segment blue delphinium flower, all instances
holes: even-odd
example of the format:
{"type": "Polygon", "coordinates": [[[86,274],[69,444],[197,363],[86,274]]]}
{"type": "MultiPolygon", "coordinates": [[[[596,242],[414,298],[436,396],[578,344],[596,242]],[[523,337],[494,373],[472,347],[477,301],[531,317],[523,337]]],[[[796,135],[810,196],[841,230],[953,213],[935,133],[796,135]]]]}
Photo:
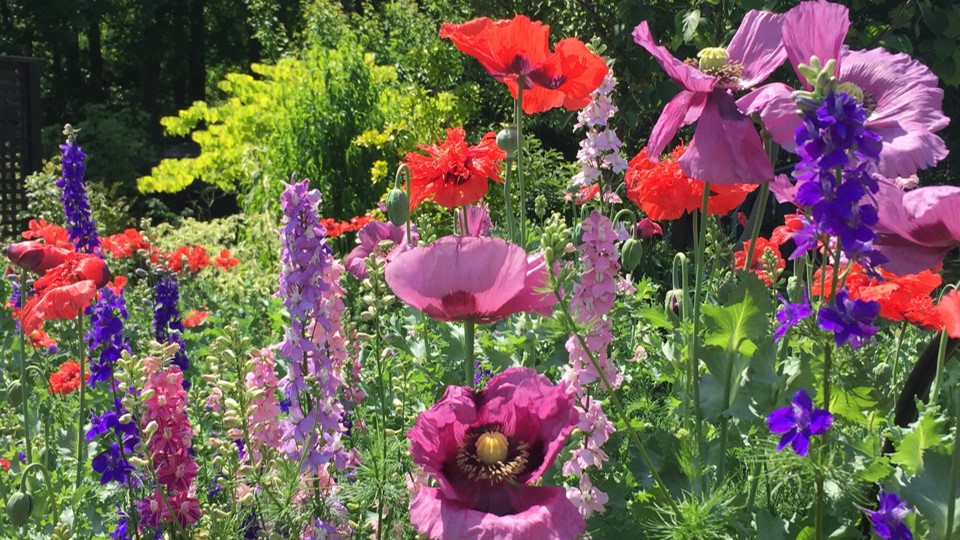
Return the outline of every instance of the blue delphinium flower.
{"type": "Polygon", "coordinates": [[[828,94],[819,108],[805,113],[803,123],[794,134],[800,160],[792,173],[797,182],[796,202],[810,209],[811,221],[806,222],[800,237],[806,241],[798,242],[791,259],[816,248],[815,238],[825,234],[838,238],[844,254],[851,260],[860,260],[865,267],[870,268],[882,263],[884,259],[872,245],[875,235],[872,228],[877,222],[877,210],[868,195],[876,193],[880,187],[872,173],[879,158],[881,139],[877,134],[865,128],[867,113],[857,100],[844,92],[828,94]]]}
{"type": "Polygon", "coordinates": [[[773,335],[774,341],[778,341],[784,337],[788,329],[799,324],[800,321],[810,316],[813,311],[809,298],[808,290],[804,288],[802,301],[798,303],[791,303],[784,297],[778,294],[777,297],[782,304],[782,306],[775,316],[779,323],[773,335]]]}
{"type": "Polygon", "coordinates": [[[879,331],[872,323],[880,311],[880,303],[875,301],[867,301],[849,298],[846,288],[841,288],[836,295],[834,304],[822,306],[818,312],[818,325],[820,329],[834,332],[835,342],[838,347],[848,342],[853,349],[857,348],[879,331]]]}
{"type": "Polygon", "coordinates": [[[113,381],[112,366],[120,357],[123,350],[130,351],[129,342],[123,334],[124,320],[129,317],[126,307],[123,291],[117,293],[110,287],[104,287],[100,292],[100,296],[95,304],[86,308],[85,312],[90,318],[91,326],[85,337],[90,353],[90,375],[87,383],[93,388],[101,382],[113,381]]]}
{"type": "Polygon", "coordinates": [[[96,224],[91,214],[86,189],[84,160],[85,156],[76,140],[73,130],[68,126],[65,131],[68,135],[65,144],[60,145],[61,153],[61,165],[62,177],[56,183],[57,187],[61,188],[61,201],[66,219],[65,226],[70,240],[76,247],[77,251],[89,253],[100,253],[100,243],[96,228],[96,224]]]}
{"type": "MultiPolygon", "coordinates": [[[[178,307],[179,295],[179,287],[176,278],[168,273],[163,273],[154,285],[154,319],[155,339],[160,343],[177,343],[180,347],[171,362],[180,368],[182,372],[186,373],[190,363],[186,354],[185,345],[183,338],[184,328],[181,315],[178,307]]],[[[184,389],[189,388],[189,381],[184,377],[184,389]]]]}
{"type": "Polygon", "coordinates": [[[909,528],[903,521],[908,514],[912,513],[913,509],[907,508],[905,501],[901,501],[896,493],[880,489],[879,506],[877,510],[871,510],[858,505],[856,506],[870,518],[875,533],[881,538],[891,540],[913,540],[913,535],[909,528]]]}
{"type": "Polygon", "coordinates": [[[833,421],[833,416],[825,409],[814,409],[812,400],[804,389],[800,389],[794,395],[790,406],[775,410],[767,417],[766,422],[772,433],[782,435],[777,447],[778,453],[789,444],[796,453],[802,457],[808,454],[811,435],[821,435],[827,432],[833,421]]]}
{"type": "Polygon", "coordinates": [[[110,445],[108,449],[94,458],[91,463],[93,469],[101,475],[100,484],[106,484],[111,481],[115,481],[121,485],[126,483],[129,475],[135,468],[125,459],[118,443],[115,442],[110,445]]]}

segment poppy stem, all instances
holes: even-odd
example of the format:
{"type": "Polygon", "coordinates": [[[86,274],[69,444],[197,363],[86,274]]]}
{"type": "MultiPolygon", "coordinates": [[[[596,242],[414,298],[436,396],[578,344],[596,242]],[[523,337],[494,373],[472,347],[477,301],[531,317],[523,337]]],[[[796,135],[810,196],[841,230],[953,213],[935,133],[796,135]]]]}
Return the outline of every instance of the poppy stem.
{"type": "Polygon", "coordinates": [[[702,465],[705,454],[705,444],[703,436],[703,419],[700,399],[699,358],[697,348],[700,326],[701,291],[703,287],[704,257],[710,188],[710,183],[705,181],[701,208],[699,215],[699,227],[695,251],[695,274],[692,333],[689,347],[690,355],[689,359],[693,392],[693,406],[695,414],[695,435],[698,447],[696,462],[696,474],[700,475],[698,485],[700,494],[706,493],[706,489],[702,473],[702,465]]]}
{"type": "Polygon", "coordinates": [[[80,390],[79,401],[79,411],[77,419],[77,442],[76,446],[77,468],[77,472],[75,480],[75,489],[79,489],[82,481],[84,461],[83,453],[84,449],[84,432],[83,428],[85,423],[84,417],[85,399],[85,389],[86,383],[85,376],[85,363],[86,357],[83,340],[83,323],[84,315],[81,309],[77,316],[77,341],[78,345],[77,354],[80,366],[79,381],[80,390]]]}
{"type": "MultiPolygon", "coordinates": [[[[29,380],[26,369],[27,359],[24,328],[21,323],[19,328],[20,379],[21,403],[23,416],[25,440],[25,447],[27,459],[27,464],[32,463],[33,459],[30,429],[29,408],[29,403],[30,399],[29,394],[29,380]]],[[[21,315],[26,304],[27,294],[27,284],[26,271],[21,269],[19,289],[20,297],[19,302],[21,315]]]]}
{"type": "MultiPolygon", "coordinates": [[[[955,514],[956,500],[955,494],[957,493],[958,483],[958,469],[960,469],[960,402],[958,402],[958,407],[956,412],[957,420],[954,436],[954,442],[951,456],[950,477],[950,487],[948,499],[947,520],[945,534],[944,538],[953,538],[955,514]]],[[[954,395],[956,401],[956,392],[954,395]]]]}
{"type": "MultiPolygon", "coordinates": [[[[745,266],[744,270],[748,271],[752,268],[754,255],[768,200],[770,191],[769,184],[769,180],[761,185],[758,202],[754,207],[751,217],[752,223],[751,237],[749,247],[745,261],[745,266]]],[[[776,164],[779,147],[772,141],[772,137],[768,131],[762,129],[761,134],[762,142],[772,166],[776,164]]]]}
{"type": "Polygon", "coordinates": [[[525,182],[522,173],[522,158],[524,142],[523,138],[522,125],[523,112],[522,108],[523,86],[522,78],[518,85],[518,92],[515,107],[515,123],[517,131],[517,148],[516,153],[517,177],[520,193],[520,211],[519,215],[520,225],[520,240],[519,245],[526,250],[526,209],[525,182]]]}
{"type": "Polygon", "coordinates": [[[464,322],[464,352],[465,364],[466,386],[470,387],[474,387],[475,369],[474,351],[475,335],[475,320],[469,319],[464,322]]]}
{"type": "Polygon", "coordinates": [[[511,186],[512,158],[508,156],[506,159],[506,172],[504,184],[504,191],[505,213],[507,227],[508,237],[511,241],[516,241],[516,229],[511,197],[511,186]]]}

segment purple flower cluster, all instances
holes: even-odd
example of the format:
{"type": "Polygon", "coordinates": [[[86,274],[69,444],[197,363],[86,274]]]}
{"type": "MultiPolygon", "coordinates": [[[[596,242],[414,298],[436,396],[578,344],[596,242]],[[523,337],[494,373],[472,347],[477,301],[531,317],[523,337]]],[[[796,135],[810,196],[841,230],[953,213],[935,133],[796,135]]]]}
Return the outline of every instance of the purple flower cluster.
{"type": "Polygon", "coordinates": [[[140,442],[139,429],[136,422],[122,423],[119,419],[128,412],[123,406],[119,398],[113,401],[113,407],[100,415],[95,415],[91,410],[91,426],[85,435],[87,440],[92,440],[96,438],[114,432],[117,442],[111,442],[107,449],[103,451],[92,459],[91,464],[92,468],[101,475],[100,484],[106,484],[112,480],[122,485],[127,484],[134,467],[127,461],[126,455],[135,455],[134,449],[140,442]]]}
{"type": "Polygon", "coordinates": [[[91,387],[96,387],[97,383],[113,380],[112,366],[120,357],[123,350],[130,351],[129,342],[123,334],[124,322],[129,317],[122,288],[118,294],[110,287],[105,287],[100,290],[100,295],[96,303],[86,308],[85,312],[90,318],[91,327],[84,337],[89,348],[90,356],[90,373],[88,382],[91,387]]]}
{"type": "Polygon", "coordinates": [[[879,313],[881,306],[879,302],[849,298],[846,288],[842,288],[837,292],[834,304],[822,306],[818,312],[818,325],[822,330],[834,332],[836,346],[841,346],[845,343],[849,343],[852,348],[857,348],[869,338],[878,332],[878,328],[871,324],[879,313]]]}
{"type": "Polygon", "coordinates": [[[815,409],[812,401],[805,389],[799,389],[793,397],[790,406],[775,410],[767,417],[766,422],[772,433],[782,435],[777,447],[778,452],[790,445],[796,454],[804,458],[809,451],[810,439],[811,435],[821,435],[827,432],[833,421],[833,416],[825,409],[815,409]]]}
{"type": "Polygon", "coordinates": [[[790,303],[786,298],[779,294],[777,296],[782,305],[780,309],[776,314],[776,318],[779,323],[773,335],[774,341],[779,342],[785,335],[788,329],[795,326],[812,314],[813,310],[809,297],[809,293],[806,287],[803,291],[803,297],[799,303],[790,303]]]}
{"type": "Polygon", "coordinates": [[[872,246],[876,236],[872,228],[877,222],[878,214],[877,207],[870,201],[864,202],[866,195],[876,193],[880,187],[872,175],[879,157],[882,139],[875,133],[865,128],[867,114],[863,106],[846,92],[835,93],[830,92],[819,107],[804,114],[803,123],[794,134],[800,160],[792,173],[797,181],[796,202],[810,209],[810,220],[796,238],[797,246],[791,259],[816,248],[819,237],[825,234],[836,237],[844,254],[851,260],[861,260],[866,267],[881,265],[885,258],[872,246]]]}
{"type": "Polygon", "coordinates": [[[318,209],[321,198],[318,190],[310,190],[308,180],[288,184],[281,197],[281,206],[284,213],[281,230],[281,273],[278,293],[290,315],[290,321],[279,349],[280,355],[287,360],[287,373],[280,384],[289,403],[289,416],[283,421],[282,448],[289,458],[301,461],[303,467],[317,473],[332,460],[339,465],[347,461],[339,440],[343,427],[341,421],[343,408],[336,398],[340,380],[332,359],[317,337],[330,332],[333,326],[326,316],[325,296],[331,292],[331,284],[324,279],[332,265],[331,249],[325,242],[325,228],[320,224],[318,209]]]}
{"type": "Polygon", "coordinates": [[[896,493],[880,490],[878,510],[871,510],[857,505],[857,507],[869,517],[875,533],[881,538],[891,540],[913,540],[913,536],[908,525],[904,523],[905,517],[914,511],[907,507],[906,501],[901,501],[896,493]]]}
{"type": "Polygon", "coordinates": [[[65,227],[68,232],[70,240],[79,252],[94,253],[100,253],[100,243],[96,228],[96,224],[91,214],[86,191],[84,154],[77,143],[74,134],[69,134],[65,144],[60,145],[62,177],[55,183],[62,191],[60,199],[62,204],[66,220],[65,227]]]}
{"type": "MultiPolygon", "coordinates": [[[[177,343],[180,347],[172,360],[172,364],[180,368],[181,372],[186,373],[190,363],[185,351],[185,343],[183,339],[184,328],[181,315],[178,308],[179,294],[179,286],[175,276],[168,273],[163,273],[154,286],[154,318],[155,340],[160,343],[177,343]]],[[[184,376],[184,389],[189,388],[190,383],[184,376]]]]}

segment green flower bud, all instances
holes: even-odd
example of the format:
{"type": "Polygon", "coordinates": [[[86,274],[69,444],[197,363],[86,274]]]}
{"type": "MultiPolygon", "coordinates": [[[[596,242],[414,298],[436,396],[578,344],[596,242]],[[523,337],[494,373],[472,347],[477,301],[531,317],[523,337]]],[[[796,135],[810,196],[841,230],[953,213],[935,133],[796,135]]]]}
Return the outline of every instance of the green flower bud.
{"type": "Polygon", "coordinates": [[[21,526],[27,522],[33,510],[33,505],[32,496],[29,492],[17,491],[11,495],[7,502],[6,507],[7,514],[12,524],[17,527],[21,526]]]}
{"type": "Polygon", "coordinates": [[[729,59],[729,54],[724,48],[718,47],[708,47],[701,50],[697,55],[699,59],[698,66],[701,71],[708,72],[718,70],[726,66],[729,59]]]}
{"type": "Polygon", "coordinates": [[[17,408],[22,403],[23,393],[21,384],[19,380],[11,380],[7,386],[6,391],[7,403],[13,408],[17,408]]]}
{"type": "Polygon", "coordinates": [[[639,264],[641,260],[643,252],[643,248],[641,242],[636,239],[631,237],[624,242],[621,247],[621,266],[627,273],[631,273],[639,264]]]}
{"type": "Polygon", "coordinates": [[[403,225],[409,220],[410,214],[410,205],[408,196],[405,192],[397,188],[393,188],[388,194],[386,199],[387,215],[391,223],[398,227],[403,225]]]}
{"type": "Polygon", "coordinates": [[[683,293],[683,289],[673,289],[667,292],[665,300],[665,311],[670,318],[676,322],[679,322],[682,311],[683,293]]]}
{"type": "Polygon", "coordinates": [[[516,128],[511,126],[503,129],[497,134],[496,141],[499,148],[506,152],[507,155],[507,159],[512,159],[522,144],[516,128]]]}

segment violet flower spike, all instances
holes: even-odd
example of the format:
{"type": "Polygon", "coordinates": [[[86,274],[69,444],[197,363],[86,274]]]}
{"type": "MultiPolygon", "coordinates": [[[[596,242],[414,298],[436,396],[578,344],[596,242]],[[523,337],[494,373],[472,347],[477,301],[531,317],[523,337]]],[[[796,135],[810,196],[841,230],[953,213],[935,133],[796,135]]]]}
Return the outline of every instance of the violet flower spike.
{"type": "Polygon", "coordinates": [[[781,451],[789,444],[797,455],[804,457],[808,454],[811,435],[822,435],[827,432],[833,421],[832,415],[826,409],[814,409],[813,403],[810,397],[804,389],[800,389],[794,395],[790,406],[772,411],[765,421],[772,433],[782,435],[777,447],[777,452],[781,451]]]}
{"type": "Polygon", "coordinates": [[[915,511],[907,506],[906,501],[901,501],[895,492],[887,492],[881,488],[879,498],[879,505],[877,510],[872,510],[855,505],[869,517],[874,531],[878,537],[889,540],[913,540],[913,536],[908,526],[903,522],[906,516],[915,511]]]}
{"type": "Polygon", "coordinates": [[[809,299],[809,292],[805,287],[801,302],[797,303],[792,303],[780,294],[777,295],[778,300],[783,304],[776,314],[776,318],[780,324],[778,326],[773,335],[774,341],[779,342],[785,335],[789,329],[797,325],[804,319],[808,317],[813,313],[813,309],[809,299]]]}

